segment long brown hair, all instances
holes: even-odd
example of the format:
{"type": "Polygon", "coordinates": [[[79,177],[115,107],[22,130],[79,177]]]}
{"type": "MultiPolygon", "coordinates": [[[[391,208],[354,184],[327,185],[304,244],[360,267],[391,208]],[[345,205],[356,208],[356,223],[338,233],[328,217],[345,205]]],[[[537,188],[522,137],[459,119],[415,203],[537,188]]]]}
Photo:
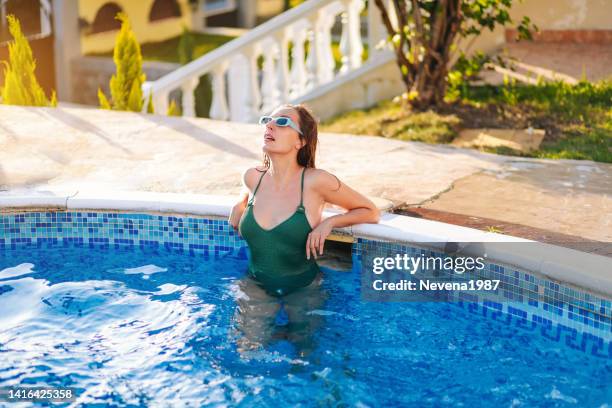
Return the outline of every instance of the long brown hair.
{"type": "MultiPolygon", "coordinates": [[[[293,109],[298,113],[299,119],[299,127],[303,134],[299,137],[304,141],[304,145],[299,149],[297,156],[298,165],[309,168],[315,168],[315,158],[318,141],[318,135],[317,120],[309,107],[304,104],[283,104],[279,107],[285,107],[293,109]]],[[[269,168],[270,166],[270,159],[268,155],[264,153],[263,163],[264,167],[269,168]]]]}

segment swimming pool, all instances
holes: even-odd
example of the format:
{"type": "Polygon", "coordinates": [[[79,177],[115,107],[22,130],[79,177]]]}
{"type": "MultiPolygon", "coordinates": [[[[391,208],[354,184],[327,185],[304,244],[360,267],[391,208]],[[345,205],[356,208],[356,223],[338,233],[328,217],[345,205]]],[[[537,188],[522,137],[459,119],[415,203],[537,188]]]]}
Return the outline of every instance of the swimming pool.
{"type": "Polygon", "coordinates": [[[360,296],[359,257],[367,250],[398,250],[390,244],[360,239],[353,247],[353,268],[324,269],[324,280],[303,299],[306,304],[289,326],[274,325],[275,316],[265,313],[275,302],[260,302],[245,276],[247,252],[243,241],[233,233],[224,220],[186,216],[101,212],[60,211],[0,214],[0,373],[0,387],[26,385],[71,386],[80,390],[80,403],[191,405],[348,406],[413,405],[424,406],[601,406],[612,401],[612,348],[610,341],[609,303],[602,299],[594,318],[577,311],[586,323],[583,331],[554,319],[555,311],[539,320],[516,313],[499,313],[495,306],[470,303],[389,303],[363,302],[360,296]]]}

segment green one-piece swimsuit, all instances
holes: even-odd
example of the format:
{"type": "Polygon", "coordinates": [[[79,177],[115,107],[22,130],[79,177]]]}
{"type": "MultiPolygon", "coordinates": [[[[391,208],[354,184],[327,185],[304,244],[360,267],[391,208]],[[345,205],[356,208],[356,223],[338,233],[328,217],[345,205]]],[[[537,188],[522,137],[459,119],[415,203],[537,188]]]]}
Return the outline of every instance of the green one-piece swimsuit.
{"type": "Polygon", "coordinates": [[[253,200],[265,173],[263,172],[244,213],[239,224],[239,231],[241,235],[247,242],[250,252],[248,274],[271,295],[282,296],[309,285],[317,275],[320,270],[314,258],[306,259],[306,244],[308,235],[312,230],[307,218],[303,204],[304,168],[301,179],[301,190],[300,203],[293,215],[273,228],[268,230],[262,228],[256,221],[253,211],[253,200]]]}

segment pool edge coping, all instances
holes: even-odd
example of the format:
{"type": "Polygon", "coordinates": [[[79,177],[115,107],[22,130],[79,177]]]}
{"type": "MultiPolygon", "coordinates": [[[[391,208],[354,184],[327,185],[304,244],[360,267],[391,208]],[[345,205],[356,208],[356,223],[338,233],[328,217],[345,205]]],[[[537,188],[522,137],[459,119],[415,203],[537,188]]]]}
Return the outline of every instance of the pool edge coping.
{"type": "MultiPolygon", "coordinates": [[[[442,250],[447,243],[479,243],[478,251],[489,254],[488,259],[531,272],[560,283],[567,284],[612,298],[612,274],[605,275],[605,266],[611,262],[608,257],[502,234],[492,233],[446,223],[384,212],[378,224],[360,224],[333,230],[339,236],[351,236],[354,240],[361,238],[385,242],[427,244],[442,250]],[[502,250],[493,244],[502,242],[532,243],[528,246],[522,245],[512,251],[502,250]]],[[[189,214],[227,218],[235,201],[235,196],[177,193],[166,193],[135,191],[106,191],[65,192],[49,191],[32,191],[21,193],[8,191],[0,192],[0,209],[26,209],[30,208],[56,210],[100,210],[189,214]]],[[[323,218],[333,216],[338,211],[324,210],[323,218]]]]}

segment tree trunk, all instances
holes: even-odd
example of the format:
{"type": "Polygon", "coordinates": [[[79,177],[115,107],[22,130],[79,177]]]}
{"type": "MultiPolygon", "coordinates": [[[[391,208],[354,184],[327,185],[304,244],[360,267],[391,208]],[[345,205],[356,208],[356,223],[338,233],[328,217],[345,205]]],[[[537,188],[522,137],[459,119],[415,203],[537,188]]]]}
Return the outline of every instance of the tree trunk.
{"type": "MultiPolygon", "coordinates": [[[[440,0],[438,4],[438,11],[429,20],[428,32],[417,33],[417,38],[425,39],[422,44],[426,50],[416,76],[412,91],[416,91],[416,98],[411,100],[411,105],[416,109],[423,110],[443,105],[446,91],[448,68],[450,56],[450,49],[456,37],[460,23],[460,6],[461,0],[440,0]]],[[[413,11],[416,15],[415,19],[420,18],[419,13],[418,2],[413,0],[413,11]]],[[[421,25],[417,24],[417,28],[425,29],[421,25]]]]}
{"type": "Polygon", "coordinates": [[[399,41],[393,44],[397,62],[401,70],[402,79],[410,96],[409,103],[416,110],[426,110],[443,104],[446,91],[446,79],[450,55],[450,49],[458,32],[462,17],[460,8],[461,0],[436,0],[436,11],[426,18],[422,14],[422,4],[417,0],[393,0],[399,30],[394,30],[386,7],[381,0],[375,0],[383,21],[389,33],[393,35],[399,35],[399,41]],[[405,35],[403,28],[409,24],[409,20],[413,21],[415,29],[411,36],[405,35]],[[411,3],[410,9],[407,3],[411,3]]]}

